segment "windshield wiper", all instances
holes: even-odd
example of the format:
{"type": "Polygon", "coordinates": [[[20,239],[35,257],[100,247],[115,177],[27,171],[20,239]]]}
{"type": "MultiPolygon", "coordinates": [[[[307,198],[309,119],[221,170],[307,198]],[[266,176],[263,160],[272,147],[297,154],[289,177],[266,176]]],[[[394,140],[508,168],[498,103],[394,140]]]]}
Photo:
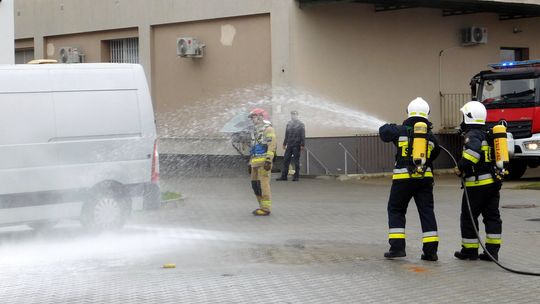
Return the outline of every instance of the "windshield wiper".
{"type": "Polygon", "coordinates": [[[531,95],[534,95],[535,91],[534,89],[530,89],[525,91],[519,92],[514,92],[502,95],[500,96],[502,97],[506,99],[506,98],[519,97],[523,97],[531,95]]]}

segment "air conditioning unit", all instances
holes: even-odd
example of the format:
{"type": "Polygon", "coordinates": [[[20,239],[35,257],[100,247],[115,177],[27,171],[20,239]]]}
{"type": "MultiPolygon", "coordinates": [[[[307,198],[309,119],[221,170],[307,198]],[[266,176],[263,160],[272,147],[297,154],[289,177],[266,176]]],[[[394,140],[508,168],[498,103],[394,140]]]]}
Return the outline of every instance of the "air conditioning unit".
{"type": "Polygon", "coordinates": [[[466,46],[470,45],[483,44],[487,43],[487,28],[483,27],[477,27],[473,26],[471,27],[465,28],[461,30],[461,39],[462,45],[466,46]]]}
{"type": "Polygon", "coordinates": [[[202,58],[204,55],[204,49],[206,46],[205,44],[201,44],[198,40],[192,37],[181,37],[177,39],[177,56],[187,58],[202,58]]]}
{"type": "Polygon", "coordinates": [[[62,63],[80,63],[81,61],[81,55],[77,47],[60,47],[59,52],[59,62],[62,63]]]}

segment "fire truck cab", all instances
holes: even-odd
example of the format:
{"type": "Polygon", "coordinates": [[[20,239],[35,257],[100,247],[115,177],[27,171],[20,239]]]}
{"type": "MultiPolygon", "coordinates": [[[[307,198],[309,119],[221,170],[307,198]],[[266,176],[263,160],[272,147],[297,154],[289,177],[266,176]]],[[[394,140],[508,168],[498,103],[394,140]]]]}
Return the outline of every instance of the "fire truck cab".
{"type": "Polygon", "coordinates": [[[539,166],[540,162],[540,94],[539,90],[540,84],[540,60],[529,60],[527,61],[519,61],[505,62],[489,65],[492,69],[483,71],[474,76],[471,81],[471,87],[472,99],[482,102],[487,110],[487,126],[492,127],[496,124],[502,124],[507,126],[507,131],[513,135],[514,143],[514,152],[510,160],[510,178],[520,178],[525,172],[528,167],[534,168],[539,166]]]}

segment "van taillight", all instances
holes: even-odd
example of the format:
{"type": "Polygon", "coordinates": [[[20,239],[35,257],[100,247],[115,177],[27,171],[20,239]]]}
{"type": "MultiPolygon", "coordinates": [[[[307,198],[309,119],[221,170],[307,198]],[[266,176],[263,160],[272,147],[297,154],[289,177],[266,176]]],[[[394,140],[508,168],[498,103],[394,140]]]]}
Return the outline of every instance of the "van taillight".
{"type": "Polygon", "coordinates": [[[154,147],[152,161],[151,178],[151,182],[154,183],[158,183],[159,181],[159,156],[157,148],[157,139],[154,143],[154,147]]]}

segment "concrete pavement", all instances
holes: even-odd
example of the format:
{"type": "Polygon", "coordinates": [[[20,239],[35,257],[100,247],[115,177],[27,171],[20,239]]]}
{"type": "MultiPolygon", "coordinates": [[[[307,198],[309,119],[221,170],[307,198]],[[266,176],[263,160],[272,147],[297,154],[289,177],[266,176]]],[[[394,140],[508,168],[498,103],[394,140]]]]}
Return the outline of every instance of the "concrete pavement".
{"type": "MultiPolygon", "coordinates": [[[[389,177],[364,180],[304,179],[297,183],[272,181],[274,208],[270,217],[254,217],[250,213],[256,206],[248,178],[170,178],[162,182],[163,190],[180,191],[188,197],[175,208],[165,208],[155,212],[135,214],[123,231],[99,235],[86,235],[76,223],[67,222],[48,233],[38,234],[20,227],[0,229],[0,295],[3,303],[397,303],[540,303],[540,278],[511,274],[485,261],[458,261],[452,255],[460,247],[459,220],[461,190],[455,176],[436,176],[435,199],[441,241],[438,262],[421,261],[421,232],[416,207],[411,202],[407,220],[407,257],[400,260],[385,260],[382,256],[387,247],[386,203],[390,186],[389,177]],[[164,263],[176,263],[175,269],[161,269],[164,263]]],[[[503,229],[503,245],[500,255],[501,262],[508,266],[540,273],[540,208],[511,209],[502,207],[503,229]]],[[[507,182],[502,192],[502,205],[540,204],[538,192],[533,190],[514,190],[515,182],[507,182]]]]}

